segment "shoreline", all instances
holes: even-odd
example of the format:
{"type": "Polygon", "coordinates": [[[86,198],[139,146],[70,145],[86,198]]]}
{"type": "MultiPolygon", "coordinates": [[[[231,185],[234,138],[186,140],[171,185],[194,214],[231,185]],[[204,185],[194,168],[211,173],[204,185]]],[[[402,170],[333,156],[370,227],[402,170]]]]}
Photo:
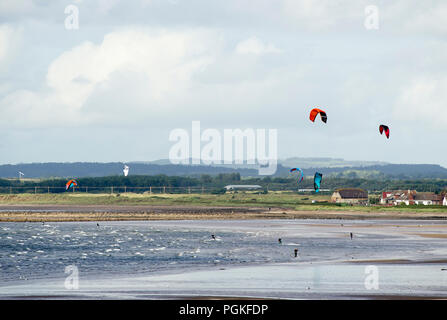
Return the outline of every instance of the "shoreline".
{"type": "Polygon", "coordinates": [[[447,220],[447,212],[369,212],[350,210],[339,210],[335,211],[327,210],[312,211],[308,210],[298,210],[277,207],[273,208],[258,207],[254,206],[246,207],[195,206],[187,205],[136,205],[132,206],[114,205],[0,205],[0,222],[64,222],[87,221],[147,221],[180,220],[246,220],[269,219],[326,219],[349,220],[400,220],[404,219],[419,220],[447,220]]]}
{"type": "Polygon", "coordinates": [[[195,299],[224,299],[228,297],[242,299],[405,299],[446,299],[447,254],[443,241],[432,237],[422,237],[415,234],[446,234],[447,222],[374,222],[370,221],[342,223],[338,221],[262,220],[251,219],[236,223],[232,220],[184,221],[162,221],[151,223],[104,223],[99,230],[93,225],[75,225],[54,224],[52,228],[36,225],[4,225],[4,235],[10,234],[18,249],[10,251],[17,257],[15,261],[32,261],[29,263],[44,263],[42,269],[51,266],[52,273],[45,272],[35,275],[34,269],[12,270],[9,282],[0,287],[0,299],[195,299]],[[120,253],[111,253],[112,257],[134,257],[138,267],[128,269],[125,264],[118,268],[102,268],[113,259],[98,253],[104,253],[116,239],[126,240],[127,245],[122,245],[124,256],[120,253]],[[21,247],[22,234],[39,234],[43,237],[39,242],[47,247],[37,261],[31,260],[39,248],[32,249],[25,255],[15,254],[21,247]],[[66,276],[63,266],[73,262],[80,269],[80,285],[78,290],[67,290],[64,286],[66,276]],[[374,266],[380,276],[380,287],[373,290],[365,286],[368,266],[374,266]],[[154,258],[159,256],[169,262],[176,256],[181,263],[159,269],[154,258]],[[62,256],[57,255],[51,256],[52,248],[62,248],[64,252],[71,254],[65,264],[56,265],[62,256]],[[156,237],[159,231],[175,234],[163,238],[162,242],[147,244],[142,240],[156,237]],[[196,264],[185,260],[184,252],[200,256],[204,259],[196,264]],[[171,252],[152,250],[160,245],[170,246],[171,252]],[[215,242],[208,240],[210,234],[215,234],[224,240],[215,242]],[[291,253],[296,246],[300,248],[300,255],[296,260],[291,253]],[[246,256],[259,246],[259,255],[253,254],[249,260],[246,256]],[[176,238],[184,242],[168,244],[167,240],[176,238]],[[24,279],[19,276],[30,272],[34,276],[24,279]],[[276,245],[279,235],[284,241],[281,246],[276,245]],[[354,232],[354,241],[349,240],[348,232],[354,232]],[[89,248],[79,245],[93,240],[89,248]],[[218,253],[227,258],[220,263],[218,253]],[[136,251],[144,254],[148,258],[140,258],[136,251]]]}
{"type": "Polygon", "coordinates": [[[345,263],[341,261],[309,263],[270,263],[259,265],[229,266],[224,269],[212,269],[184,270],[180,272],[167,272],[155,274],[124,275],[112,278],[88,277],[88,283],[78,290],[65,290],[61,284],[63,279],[46,279],[0,287],[0,300],[49,300],[72,299],[88,300],[107,299],[123,299],[127,300],[142,299],[157,300],[161,299],[184,300],[230,300],[234,299],[249,300],[324,300],[328,299],[385,300],[447,300],[444,290],[438,291],[432,280],[426,280],[424,275],[429,271],[432,275],[438,266],[424,260],[415,261],[414,266],[403,260],[375,260],[375,265],[383,270],[384,282],[388,284],[376,290],[370,291],[364,287],[364,263],[368,260],[345,263]],[[418,281],[427,281],[423,290],[415,290],[401,285],[398,274],[408,274],[409,270],[418,281]],[[277,280],[276,286],[271,286],[272,276],[277,280]],[[268,291],[266,287],[272,288],[272,292],[268,291]],[[343,272],[348,267],[349,272],[343,272]],[[415,266],[419,270],[412,270],[415,266]],[[301,273],[296,272],[298,267],[301,273]]]}

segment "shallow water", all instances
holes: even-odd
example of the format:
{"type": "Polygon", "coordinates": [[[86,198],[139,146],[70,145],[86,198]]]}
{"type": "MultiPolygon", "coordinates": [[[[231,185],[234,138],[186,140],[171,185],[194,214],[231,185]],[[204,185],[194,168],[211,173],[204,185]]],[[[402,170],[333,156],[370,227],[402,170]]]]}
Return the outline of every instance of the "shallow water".
{"type": "MultiPolygon", "coordinates": [[[[155,221],[133,222],[100,222],[99,228],[96,222],[32,223],[0,223],[0,288],[17,285],[23,285],[23,291],[29,285],[37,283],[48,280],[56,280],[61,287],[67,276],[64,269],[70,265],[76,266],[83,279],[116,279],[126,277],[162,276],[168,274],[187,274],[198,270],[205,271],[222,270],[238,266],[269,266],[281,263],[307,263],[336,265],[341,262],[368,259],[398,259],[421,260],[446,259],[445,239],[419,237],[417,233],[447,233],[445,221],[354,221],[320,220],[254,220],[248,221],[155,221]],[[298,258],[294,257],[294,248],[299,249],[298,258]],[[351,231],[354,236],[352,240],[348,237],[351,231]],[[277,241],[282,238],[282,245],[277,241]]],[[[264,281],[275,288],[275,282],[280,289],[285,286],[280,274],[271,273],[264,281]]],[[[196,282],[196,286],[205,288],[213,283],[215,275],[211,273],[206,280],[196,282]]],[[[228,277],[229,285],[238,287],[228,277]]],[[[436,276],[429,281],[436,283],[436,276]]],[[[22,289],[15,289],[16,294],[22,289]]],[[[238,284],[243,285],[240,278],[238,284]]]]}
{"type": "Polygon", "coordinates": [[[143,273],[186,268],[194,269],[211,265],[221,265],[272,262],[285,262],[291,259],[290,251],[273,243],[271,238],[267,236],[235,232],[221,232],[213,239],[209,230],[191,230],[157,226],[149,222],[101,222],[99,227],[93,222],[61,223],[0,223],[0,283],[29,279],[63,277],[66,265],[76,265],[84,275],[103,275],[143,273]]]}

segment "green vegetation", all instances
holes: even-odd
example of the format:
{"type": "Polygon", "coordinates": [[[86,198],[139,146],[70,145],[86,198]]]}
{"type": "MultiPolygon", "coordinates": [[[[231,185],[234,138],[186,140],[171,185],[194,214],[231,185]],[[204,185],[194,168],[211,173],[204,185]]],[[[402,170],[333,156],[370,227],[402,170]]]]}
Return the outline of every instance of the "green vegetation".
{"type": "Polygon", "coordinates": [[[330,203],[330,196],[326,195],[302,195],[292,192],[279,192],[266,193],[258,192],[251,192],[216,194],[151,194],[146,193],[142,194],[129,193],[113,194],[88,194],[79,192],[58,194],[26,194],[0,195],[0,205],[9,204],[56,204],[79,205],[184,205],[194,206],[259,207],[285,208],[301,211],[335,211],[378,212],[411,212],[444,213],[447,211],[447,207],[437,206],[395,206],[391,207],[375,206],[353,206],[346,204],[338,204],[330,203]]]}
{"type": "MultiPolygon", "coordinates": [[[[155,175],[151,176],[137,175],[125,177],[120,176],[93,177],[76,179],[79,185],[76,191],[103,193],[131,192],[140,193],[148,191],[150,186],[154,189],[150,190],[155,193],[212,193],[216,194],[223,193],[223,186],[230,184],[256,184],[263,187],[265,193],[272,191],[295,191],[299,189],[313,189],[313,178],[305,178],[298,186],[295,179],[291,177],[244,178],[238,173],[212,175],[204,174],[198,177],[155,175]]],[[[322,188],[333,190],[340,188],[360,188],[368,191],[372,194],[387,190],[406,190],[411,189],[420,192],[429,191],[439,193],[447,188],[447,179],[427,179],[411,180],[351,178],[324,176],[322,188]]],[[[65,192],[65,184],[67,179],[22,180],[14,179],[0,179],[0,193],[60,193],[65,192]]]]}

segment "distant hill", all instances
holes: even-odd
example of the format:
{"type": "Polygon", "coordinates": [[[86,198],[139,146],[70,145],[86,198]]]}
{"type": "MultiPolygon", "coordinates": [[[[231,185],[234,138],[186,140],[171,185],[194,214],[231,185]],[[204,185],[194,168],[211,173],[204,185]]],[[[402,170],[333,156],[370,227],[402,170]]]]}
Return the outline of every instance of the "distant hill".
{"type": "MultiPolygon", "coordinates": [[[[77,163],[37,163],[9,165],[0,165],[0,177],[5,178],[18,178],[19,170],[25,174],[24,178],[79,177],[97,177],[117,175],[123,175],[123,171],[124,163],[116,162],[108,163],[75,162],[77,163]]],[[[173,176],[183,176],[188,175],[192,176],[204,174],[234,173],[238,171],[241,175],[250,176],[257,176],[257,170],[251,169],[241,169],[237,170],[232,168],[204,166],[166,165],[162,165],[142,163],[126,163],[130,168],[129,175],[154,175],[163,174],[173,176]]]]}
{"type": "Polygon", "coordinates": [[[425,179],[429,178],[438,179],[447,179],[447,169],[439,165],[425,164],[386,164],[382,165],[378,165],[365,167],[319,168],[303,169],[305,174],[311,174],[315,171],[320,171],[329,176],[344,178],[356,178],[379,179],[425,179]]]}
{"type": "MultiPolygon", "coordinates": [[[[319,158],[323,166],[314,165],[310,167],[300,164],[306,176],[313,176],[317,170],[327,177],[379,179],[422,179],[426,178],[447,179],[447,169],[438,165],[424,164],[381,164],[356,166],[350,165],[341,167],[335,164],[342,164],[344,160],[331,159],[325,162],[319,158]],[[333,165],[329,167],[328,162],[333,165]]],[[[119,175],[123,175],[124,163],[118,162],[107,163],[78,162],[74,163],[38,163],[7,165],[0,165],[0,178],[18,178],[19,170],[25,174],[24,178],[50,178],[62,177],[66,178],[73,177],[79,178],[84,177],[97,177],[119,175]]],[[[203,174],[216,175],[220,173],[239,173],[243,177],[258,177],[258,170],[254,168],[227,166],[157,164],[141,162],[126,163],[130,168],[130,175],[157,175],[162,174],[170,176],[199,176],[203,174]]],[[[286,166],[279,163],[275,176],[285,177],[290,176],[289,171],[292,166],[286,166]]]]}
{"type": "Polygon", "coordinates": [[[377,166],[381,165],[385,165],[389,164],[385,162],[371,161],[349,161],[339,158],[311,158],[307,157],[307,158],[294,157],[286,159],[282,160],[278,160],[280,164],[286,167],[300,167],[301,169],[316,168],[335,168],[358,167],[377,166]]]}
{"type": "MultiPolygon", "coordinates": [[[[279,158],[278,163],[285,167],[300,167],[301,169],[314,168],[332,168],[336,167],[340,168],[349,167],[362,167],[371,166],[386,165],[390,163],[375,161],[350,161],[339,158],[307,157],[292,157],[294,158],[280,159],[279,158]]],[[[244,168],[249,168],[253,169],[257,168],[257,165],[252,165],[244,163],[245,164],[217,165],[213,164],[213,166],[219,167],[244,168]]],[[[137,163],[150,164],[167,165],[171,164],[169,159],[162,159],[158,160],[145,162],[134,162],[137,163]]],[[[191,158],[188,163],[192,163],[191,158]]]]}

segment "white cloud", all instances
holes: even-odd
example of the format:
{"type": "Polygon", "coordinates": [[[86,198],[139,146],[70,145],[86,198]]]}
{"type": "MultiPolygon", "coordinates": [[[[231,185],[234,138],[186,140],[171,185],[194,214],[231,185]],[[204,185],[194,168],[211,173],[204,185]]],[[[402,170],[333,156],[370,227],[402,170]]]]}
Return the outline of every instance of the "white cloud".
{"type": "Polygon", "coordinates": [[[0,70],[6,66],[9,61],[12,57],[15,51],[18,47],[21,35],[21,30],[20,30],[9,25],[0,25],[0,70]]]}
{"type": "Polygon", "coordinates": [[[333,30],[350,24],[354,21],[359,24],[359,30],[363,29],[364,11],[365,5],[372,4],[364,0],[355,1],[345,0],[302,0],[298,1],[292,0],[283,0],[281,3],[281,11],[287,22],[292,25],[298,26],[305,29],[317,31],[322,30],[333,30]]]}
{"type": "Polygon", "coordinates": [[[380,4],[379,5],[379,10],[381,10],[381,16],[384,21],[385,28],[394,30],[407,35],[415,35],[419,34],[435,36],[440,35],[445,35],[447,32],[447,26],[445,22],[445,18],[447,15],[447,3],[443,0],[427,0],[423,2],[418,1],[398,0],[380,4]]]}
{"type": "Polygon", "coordinates": [[[434,125],[439,129],[447,129],[447,110],[446,106],[447,96],[447,77],[440,77],[434,78],[425,76],[415,78],[405,87],[401,91],[394,109],[394,116],[397,118],[409,120],[413,122],[423,123],[433,129],[434,125]]]}
{"type": "Polygon", "coordinates": [[[98,0],[98,9],[100,13],[105,14],[106,14],[118,4],[119,0],[98,0]]]}
{"type": "MultiPolygon", "coordinates": [[[[19,90],[8,95],[0,101],[0,108],[8,111],[12,121],[7,121],[8,116],[3,116],[4,125],[19,125],[42,126],[63,122],[79,125],[88,123],[92,120],[88,116],[89,110],[84,110],[86,101],[97,91],[107,87],[110,80],[117,81],[116,75],[123,74],[139,74],[139,85],[144,87],[145,101],[162,101],[180,94],[190,86],[192,75],[212,61],[212,50],[216,35],[202,30],[177,31],[145,30],[130,29],[125,31],[113,32],[106,35],[101,43],[97,45],[90,42],[86,42],[62,54],[53,61],[49,67],[46,79],[46,89],[37,91],[19,90]],[[12,116],[20,113],[20,117],[12,116]]],[[[119,79],[123,90],[127,89],[127,84],[119,79]]]]}
{"type": "Polygon", "coordinates": [[[240,54],[251,54],[260,55],[268,53],[279,53],[282,51],[281,50],[277,48],[272,44],[270,43],[266,44],[256,37],[252,37],[250,38],[242,41],[237,44],[235,51],[240,54]]]}
{"type": "Polygon", "coordinates": [[[279,5],[282,14],[285,20],[289,25],[313,31],[336,31],[345,30],[351,32],[365,32],[364,24],[365,16],[365,7],[372,5],[377,6],[379,11],[380,27],[380,32],[389,32],[404,35],[417,34],[445,35],[447,32],[447,25],[444,20],[447,15],[447,3],[443,0],[427,0],[423,2],[415,0],[397,0],[393,1],[379,0],[359,0],[355,1],[347,0],[282,0],[279,5]]]}
{"type": "MultiPolygon", "coordinates": [[[[287,136],[280,131],[280,137],[289,152],[302,155],[317,155],[312,142],[317,139],[326,155],[355,158],[360,155],[376,157],[377,149],[368,144],[360,145],[354,141],[378,138],[377,147],[382,151],[383,137],[377,137],[377,123],[382,122],[393,125],[393,143],[402,135],[402,143],[422,137],[414,128],[425,123],[424,139],[431,141],[445,131],[447,117],[442,105],[447,97],[445,33],[447,29],[444,19],[447,5],[446,1],[384,0],[301,0],[201,1],[173,3],[161,0],[119,1],[71,1],[80,8],[80,29],[73,33],[64,29],[64,6],[56,1],[0,1],[0,20],[9,23],[0,26],[0,127],[18,136],[30,128],[37,127],[36,133],[71,126],[68,137],[81,157],[89,157],[93,149],[106,158],[112,147],[110,136],[127,135],[135,137],[134,149],[141,153],[145,145],[151,158],[167,157],[156,153],[167,144],[158,130],[188,125],[191,120],[201,120],[204,127],[232,127],[257,126],[291,130],[287,136]],[[318,129],[307,120],[309,107],[323,105],[331,118],[328,124],[318,129]],[[380,29],[371,33],[364,28],[365,8],[368,4],[379,7],[380,29]],[[77,144],[77,133],[83,131],[82,141],[77,144]],[[347,128],[357,130],[355,138],[347,128]],[[151,134],[141,134],[150,127],[151,134]],[[346,148],[354,143],[359,148],[346,148]]],[[[29,161],[34,155],[27,153],[11,138],[7,153],[2,153],[5,160],[15,147],[21,161],[29,161]]],[[[37,133],[32,143],[26,139],[20,140],[27,145],[42,145],[37,133]]],[[[402,148],[389,151],[398,159],[403,157],[402,148]]],[[[430,159],[441,153],[437,150],[426,156],[430,159]]],[[[57,153],[48,148],[48,160],[57,153]]]]}
{"type": "Polygon", "coordinates": [[[18,15],[22,14],[26,12],[31,12],[34,7],[33,1],[21,0],[16,0],[12,1],[0,1],[0,13],[10,15],[14,14],[18,14],[18,15]]]}

